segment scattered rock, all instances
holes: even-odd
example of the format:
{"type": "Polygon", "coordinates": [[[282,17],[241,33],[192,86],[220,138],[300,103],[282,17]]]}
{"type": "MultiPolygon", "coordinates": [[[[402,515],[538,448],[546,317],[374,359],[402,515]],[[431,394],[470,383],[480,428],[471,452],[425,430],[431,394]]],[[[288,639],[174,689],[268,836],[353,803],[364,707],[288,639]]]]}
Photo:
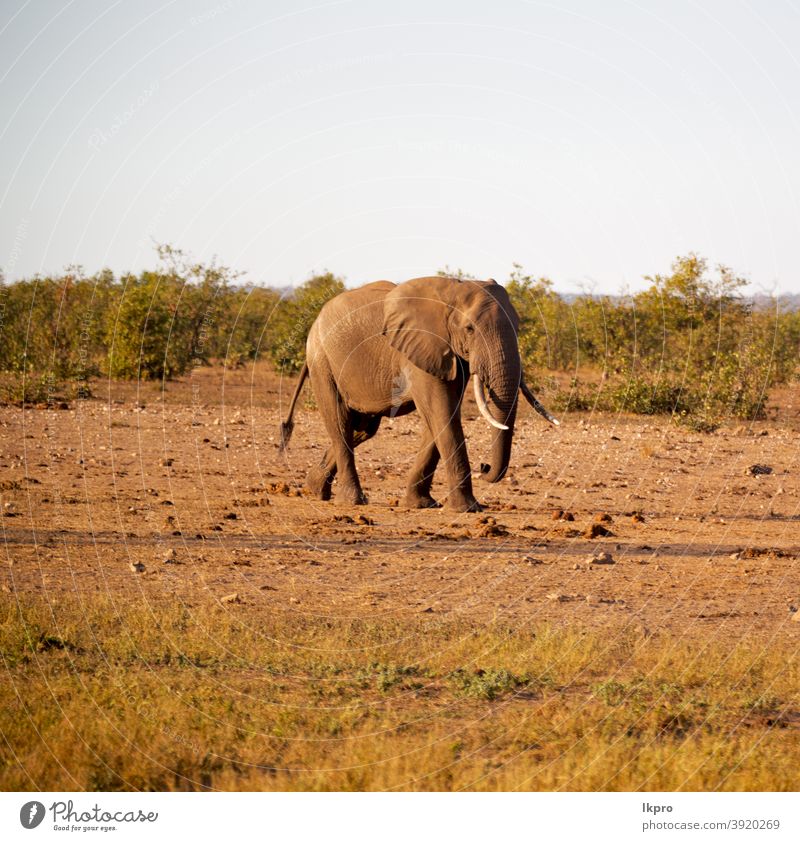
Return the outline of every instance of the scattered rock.
{"type": "Polygon", "coordinates": [[[552,516],[553,521],[564,521],[571,522],[575,520],[575,516],[571,512],[558,509],[553,511],[552,516]]]}
{"type": "Polygon", "coordinates": [[[570,538],[574,538],[582,536],[582,532],[576,529],[570,528],[563,528],[558,532],[565,537],[570,538]]]}
{"type": "Polygon", "coordinates": [[[745,469],[745,474],[754,476],[771,474],[773,471],[773,467],[763,464],[754,464],[745,469]]]}
{"type": "Polygon", "coordinates": [[[238,519],[238,515],[234,512],[228,512],[223,515],[223,519],[228,520],[236,520],[238,519]]]}
{"type": "Polygon", "coordinates": [[[333,515],[333,521],[340,523],[358,525],[366,525],[371,526],[375,525],[374,520],[367,516],[362,514],[359,514],[354,517],[346,514],[333,515]]]}
{"type": "Polygon", "coordinates": [[[766,558],[771,560],[786,559],[795,559],[795,554],[780,549],[767,547],[748,547],[747,549],[741,550],[737,553],[740,559],[747,559],[749,560],[761,558],[766,558]]]}
{"type": "Polygon", "coordinates": [[[168,564],[174,564],[178,563],[176,550],[173,548],[168,549],[163,556],[163,563],[168,564]]]}
{"type": "Polygon", "coordinates": [[[644,523],[645,519],[643,515],[639,512],[634,512],[631,516],[631,521],[635,523],[644,523]]]}
{"type": "Polygon", "coordinates": [[[610,514],[603,512],[599,513],[595,516],[595,523],[609,523],[614,522],[610,514]]]}
{"type": "Polygon", "coordinates": [[[544,561],[538,558],[531,556],[526,556],[522,558],[522,562],[531,565],[540,565],[544,564],[544,561]]]}
{"type": "Polygon", "coordinates": [[[583,536],[588,539],[593,539],[597,537],[613,536],[613,532],[600,523],[593,523],[587,527],[583,533],[583,536]]]}
{"type": "Polygon", "coordinates": [[[128,566],[132,572],[139,573],[143,573],[145,570],[145,565],[140,562],[133,562],[128,566]]]}
{"type": "Polygon", "coordinates": [[[606,565],[612,565],[616,563],[611,553],[603,551],[594,554],[588,557],[585,563],[587,566],[606,565]]]}
{"type": "Polygon", "coordinates": [[[472,534],[476,537],[482,538],[507,536],[508,532],[507,527],[501,523],[497,523],[494,517],[489,516],[485,516],[478,519],[479,528],[472,534]]]}

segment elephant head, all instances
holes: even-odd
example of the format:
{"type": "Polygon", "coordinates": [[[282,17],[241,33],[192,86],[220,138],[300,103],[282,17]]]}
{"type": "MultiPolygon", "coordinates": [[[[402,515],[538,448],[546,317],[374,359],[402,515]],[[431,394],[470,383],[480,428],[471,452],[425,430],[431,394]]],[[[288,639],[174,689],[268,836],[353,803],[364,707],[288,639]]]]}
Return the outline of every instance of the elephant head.
{"type": "Polygon", "coordinates": [[[524,383],[517,339],[519,319],[504,288],[493,280],[483,282],[442,277],[428,277],[409,281],[398,286],[386,296],[384,304],[384,334],[393,347],[418,367],[444,380],[453,380],[458,376],[460,359],[467,363],[474,382],[475,395],[479,411],[495,430],[490,464],[481,466],[483,478],[492,483],[503,478],[508,467],[513,437],[519,390],[549,421],[557,423],[541,406],[524,383]]]}

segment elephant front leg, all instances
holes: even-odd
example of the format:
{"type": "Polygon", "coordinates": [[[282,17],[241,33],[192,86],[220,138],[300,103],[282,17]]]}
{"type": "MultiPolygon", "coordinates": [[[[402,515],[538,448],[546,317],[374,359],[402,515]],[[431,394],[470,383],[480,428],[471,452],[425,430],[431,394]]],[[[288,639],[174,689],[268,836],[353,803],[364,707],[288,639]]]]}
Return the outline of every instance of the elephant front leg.
{"type": "MultiPolygon", "coordinates": [[[[463,433],[459,436],[447,431],[436,436],[437,445],[446,453],[445,458],[449,489],[446,504],[448,509],[458,512],[479,512],[485,509],[476,499],[473,492],[470,467],[463,433]]],[[[460,420],[458,424],[460,432],[460,420]]]]}
{"type": "Polygon", "coordinates": [[[448,489],[446,504],[449,509],[459,512],[480,511],[484,509],[474,497],[468,455],[460,417],[461,399],[463,392],[463,382],[446,382],[420,371],[415,385],[414,400],[428,427],[435,447],[444,462],[447,477],[448,489]]]}
{"type": "Polygon", "coordinates": [[[421,447],[411,471],[403,506],[409,508],[437,508],[441,507],[440,503],[433,499],[430,493],[434,474],[440,458],[439,452],[435,444],[433,436],[426,424],[421,447]]]}

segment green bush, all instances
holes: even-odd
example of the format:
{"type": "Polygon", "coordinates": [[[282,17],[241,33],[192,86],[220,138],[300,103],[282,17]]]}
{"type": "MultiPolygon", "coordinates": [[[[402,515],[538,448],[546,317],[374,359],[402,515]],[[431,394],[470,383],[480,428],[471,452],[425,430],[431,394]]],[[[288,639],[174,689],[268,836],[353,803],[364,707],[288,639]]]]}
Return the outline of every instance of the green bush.
{"type": "MultiPolygon", "coordinates": [[[[556,391],[554,403],[561,408],[670,415],[695,429],[712,429],[728,417],[755,419],[763,416],[769,389],[794,377],[800,344],[800,313],[783,308],[774,298],[755,302],[742,296],[743,280],[724,265],[712,271],[703,257],[692,254],[676,259],[668,274],[648,276],[646,289],[630,296],[559,295],[548,278],[529,275],[516,263],[505,286],[520,317],[519,343],[526,379],[534,387],[570,375],[570,386],[556,391]]],[[[307,332],[325,302],[345,289],[342,279],[329,272],[319,273],[289,293],[243,281],[238,273],[213,261],[201,264],[171,246],[159,246],[157,269],[117,277],[107,269],[88,277],[79,266],[68,267],[61,276],[37,276],[6,285],[0,273],[0,371],[3,375],[3,397],[14,402],[52,399],[53,394],[89,395],[89,379],[98,376],[159,379],[183,376],[197,366],[219,362],[233,366],[265,356],[281,372],[295,374],[303,365],[307,332]]],[[[446,269],[440,273],[468,279],[466,271],[446,269]]]]}
{"type": "Polygon", "coordinates": [[[282,300],[270,325],[272,340],[268,348],[269,355],[277,369],[287,374],[295,374],[302,368],[305,358],[305,347],[307,334],[323,305],[329,300],[344,290],[344,284],[342,280],[331,273],[327,272],[320,275],[315,275],[282,300]]]}

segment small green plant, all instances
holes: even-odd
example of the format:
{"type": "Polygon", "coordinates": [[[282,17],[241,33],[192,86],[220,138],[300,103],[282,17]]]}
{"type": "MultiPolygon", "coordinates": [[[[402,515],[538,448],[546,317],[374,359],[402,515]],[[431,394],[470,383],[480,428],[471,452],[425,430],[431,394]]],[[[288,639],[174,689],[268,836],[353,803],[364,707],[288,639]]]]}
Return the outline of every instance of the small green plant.
{"type": "Polygon", "coordinates": [[[490,701],[529,685],[531,681],[530,677],[523,675],[516,675],[505,669],[496,670],[492,669],[486,670],[481,669],[471,672],[460,669],[451,674],[450,679],[458,693],[466,697],[490,701]]]}
{"type": "Polygon", "coordinates": [[[610,679],[597,684],[592,689],[594,695],[608,706],[614,707],[619,706],[625,702],[629,694],[629,688],[624,684],[616,680],[610,679]]]}

